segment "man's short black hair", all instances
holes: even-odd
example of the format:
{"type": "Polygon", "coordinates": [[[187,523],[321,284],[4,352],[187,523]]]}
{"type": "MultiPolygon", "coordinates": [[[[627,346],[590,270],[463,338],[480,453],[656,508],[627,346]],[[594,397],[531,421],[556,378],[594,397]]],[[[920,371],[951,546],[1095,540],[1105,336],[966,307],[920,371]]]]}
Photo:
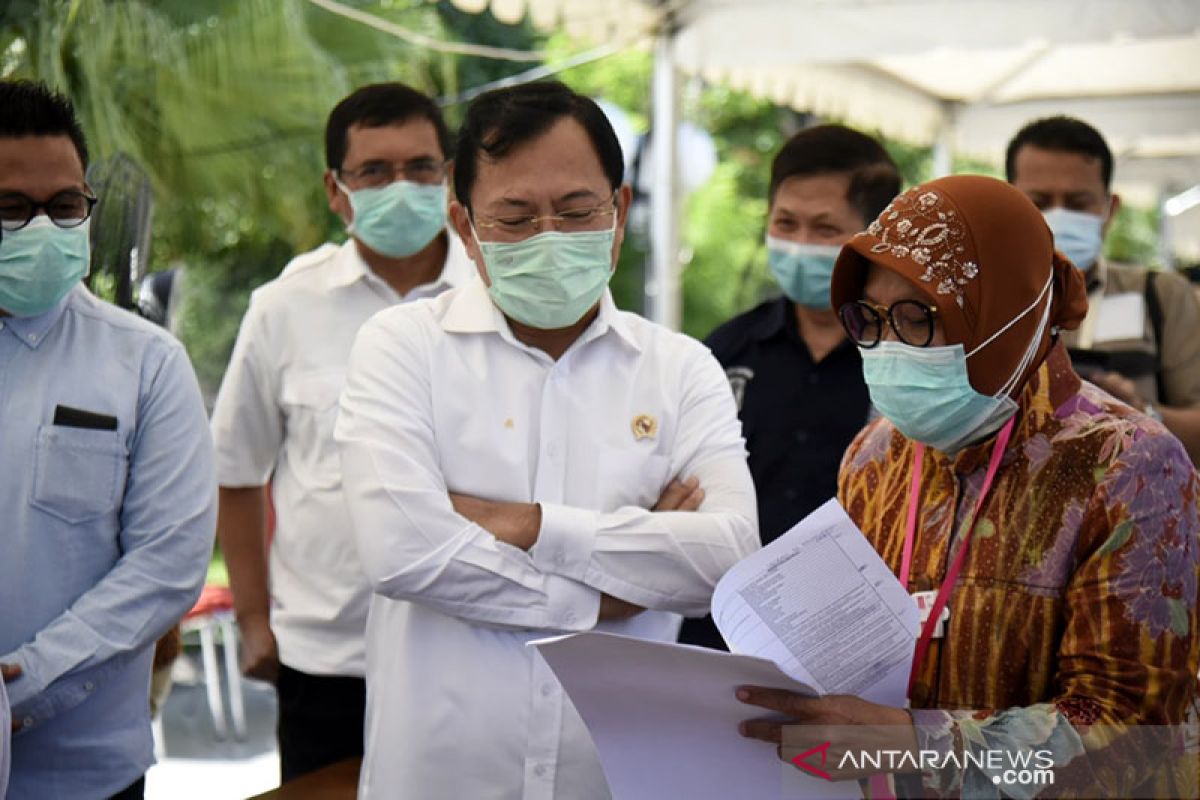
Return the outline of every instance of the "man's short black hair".
{"type": "Polygon", "coordinates": [[[403,123],[415,117],[424,117],[434,126],[443,157],[449,157],[451,138],[440,109],[427,95],[402,83],[390,82],[363,86],[340,101],[331,111],[326,125],[325,144],[327,165],[330,170],[341,170],[347,152],[349,129],[355,125],[370,128],[403,123]]]}
{"type": "Polygon", "coordinates": [[[825,124],[801,130],[786,142],[773,161],[768,198],[773,204],[777,190],[788,178],[835,174],[847,174],[849,181],[846,199],[862,216],[864,223],[869,223],[900,193],[901,179],[897,166],[885,149],[876,139],[846,126],[834,124],[825,124]]]}
{"type": "Polygon", "coordinates": [[[64,95],[52,90],[43,83],[26,80],[0,80],[0,138],[18,138],[30,136],[68,136],[75,146],[84,170],[88,166],[88,153],[85,138],[71,101],[64,95]]]}
{"type": "Polygon", "coordinates": [[[470,211],[470,193],[476,179],[481,152],[491,159],[502,158],[515,147],[543,135],[560,119],[572,118],[583,127],[592,143],[612,190],[616,191],[622,183],[624,174],[624,158],[615,132],[600,107],[591,99],[575,92],[559,81],[544,81],[493,90],[481,95],[470,104],[459,133],[455,155],[454,186],[457,199],[470,211]]]}
{"type": "Polygon", "coordinates": [[[1005,165],[1007,181],[1014,182],[1016,158],[1020,149],[1026,145],[1046,150],[1073,153],[1099,160],[1102,179],[1106,190],[1110,187],[1113,170],[1113,156],[1100,132],[1084,121],[1067,116],[1059,115],[1036,120],[1027,124],[1016,134],[1007,147],[1005,165]]]}

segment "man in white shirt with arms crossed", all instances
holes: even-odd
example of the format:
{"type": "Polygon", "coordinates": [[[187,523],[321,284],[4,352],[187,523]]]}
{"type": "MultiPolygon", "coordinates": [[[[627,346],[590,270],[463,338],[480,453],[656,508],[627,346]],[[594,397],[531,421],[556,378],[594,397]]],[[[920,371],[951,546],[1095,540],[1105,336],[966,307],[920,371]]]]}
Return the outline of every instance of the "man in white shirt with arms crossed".
{"type": "Polygon", "coordinates": [[[456,151],[454,220],[481,277],[436,299],[381,313],[362,328],[353,352],[337,427],[347,498],[362,561],[375,590],[368,632],[367,750],[360,782],[361,798],[602,798],[610,796],[593,743],[548,667],[525,643],[555,633],[598,629],[663,641],[674,640],[682,614],[705,614],[716,582],[727,569],[758,546],[754,493],[732,395],[720,366],[701,344],[616,308],[606,287],[618,255],[631,194],[622,183],[623,160],[614,132],[595,103],[554,82],[491,91],[469,108],[456,151]]]}

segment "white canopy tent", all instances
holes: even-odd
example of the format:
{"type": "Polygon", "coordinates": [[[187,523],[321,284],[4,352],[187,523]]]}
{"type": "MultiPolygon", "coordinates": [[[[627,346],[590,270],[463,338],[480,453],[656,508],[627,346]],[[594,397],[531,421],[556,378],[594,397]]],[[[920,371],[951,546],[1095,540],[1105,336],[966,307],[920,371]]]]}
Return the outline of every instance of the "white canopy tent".
{"type": "MultiPolygon", "coordinates": [[[[909,142],[935,145],[941,171],[948,171],[951,152],[1000,161],[1007,141],[1025,121],[1059,112],[1084,118],[1102,130],[1117,156],[1117,189],[1145,204],[1200,183],[1200,3],[1196,0],[453,0],[458,7],[477,12],[489,7],[499,20],[516,23],[527,13],[536,26],[565,29],[569,35],[594,43],[631,42],[653,37],[656,68],[653,91],[656,153],[673,153],[671,130],[678,120],[679,74],[691,75],[909,142]]],[[[680,324],[677,191],[652,195],[652,267],[647,280],[647,307],[650,317],[676,327],[680,324]]],[[[655,186],[678,186],[675,158],[655,158],[655,186]]]]}

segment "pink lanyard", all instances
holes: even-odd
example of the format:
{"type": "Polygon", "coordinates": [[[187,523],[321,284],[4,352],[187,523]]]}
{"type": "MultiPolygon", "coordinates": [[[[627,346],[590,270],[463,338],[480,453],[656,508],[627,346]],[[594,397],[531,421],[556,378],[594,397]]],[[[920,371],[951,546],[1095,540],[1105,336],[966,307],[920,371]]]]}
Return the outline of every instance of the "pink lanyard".
{"type": "MultiPolygon", "coordinates": [[[[965,560],[979,514],[996,475],[1016,421],[1015,415],[1003,427],[993,448],[984,482],[974,508],[966,534],[939,590],[921,631],[915,650],[908,689],[910,698],[917,674],[926,656],[943,610],[947,604],[965,560]]],[[[914,466],[907,513],[906,530],[900,575],[900,581],[907,589],[912,559],[913,546],[915,537],[923,460],[925,449],[924,444],[916,443],[914,466]]]]}

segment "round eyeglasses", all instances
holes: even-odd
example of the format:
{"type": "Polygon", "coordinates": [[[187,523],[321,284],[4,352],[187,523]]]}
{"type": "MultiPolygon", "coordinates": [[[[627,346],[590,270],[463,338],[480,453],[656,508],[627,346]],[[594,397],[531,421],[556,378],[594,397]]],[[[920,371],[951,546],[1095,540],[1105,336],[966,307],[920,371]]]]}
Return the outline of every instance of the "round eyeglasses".
{"type": "Polygon", "coordinates": [[[844,304],[839,310],[840,320],[848,335],[859,347],[868,348],[876,347],[883,337],[885,319],[901,342],[916,347],[926,347],[933,341],[937,308],[915,300],[902,300],[887,306],[860,300],[844,304]]]}
{"type": "Polygon", "coordinates": [[[370,188],[377,188],[389,185],[401,178],[409,182],[430,185],[436,185],[445,180],[447,173],[445,162],[424,158],[419,158],[400,164],[384,161],[370,161],[356,169],[337,169],[337,173],[353,189],[370,188]]]}
{"type": "Polygon", "coordinates": [[[517,214],[492,217],[475,216],[474,222],[475,228],[487,230],[496,241],[509,242],[521,241],[543,232],[543,223],[550,223],[554,230],[562,232],[591,232],[609,229],[613,224],[613,215],[617,213],[617,193],[615,192],[606,202],[593,206],[565,209],[556,214],[540,216],[529,214],[517,214]]]}
{"type": "Polygon", "coordinates": [[[90,216],[97,201],[96,197],[79,191],[67,190],[58,193],[45,202],[40,203],[21,193],[10,193],[0,194],[0,228],[5,232],[18,231],[26,226],[43,210],[51,221],[60,228],[73,228],[82,225],[90,216]]]}

